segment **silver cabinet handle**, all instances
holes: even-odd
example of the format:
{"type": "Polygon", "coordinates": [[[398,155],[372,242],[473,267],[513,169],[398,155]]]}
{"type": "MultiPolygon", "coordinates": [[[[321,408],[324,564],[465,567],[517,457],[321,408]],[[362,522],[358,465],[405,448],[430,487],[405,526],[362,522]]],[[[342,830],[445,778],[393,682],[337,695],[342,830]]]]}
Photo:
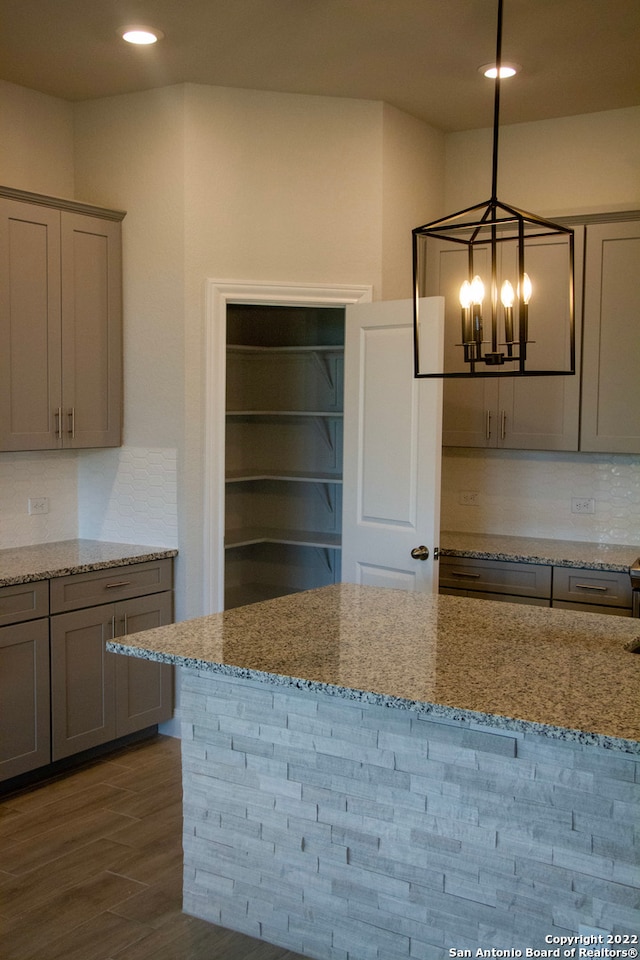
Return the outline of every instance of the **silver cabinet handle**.
{"type": "Polygon", "coordinates": [[[72,439],[75,439],[75,407],[72,407],[68,413],[69,422],[68,431],[72,439]]]}
{"type": "Polygon", "coordinates": [[[486,410],[485,417],[485,439],[490,441],[491,435],[491,423],[492,415],[490,410],[486,410]]]}
{"type": "Polygon", "coordinates": [[[502,409],[501,414],[500,436],[501,440],[504,440],[506,435],[506,411],[502,409]]]}
{"type": "Polygon", "coordinates": [[[123,580],[119,581],[116,581],[105,584],[105,589],[121,588],[127,586],[131,584],[131,580],[123,580]]]}
{"type": "Polygon", "coordinates": [[[429,549],[425,545],[421,545],[416,547],[411,550],[411,557],[418,560],[425,561],[429,558],[429,549]]]}
{"type": "Polygon", "coordinates": [[[609,587],[604,586],[600,586],[587,584],[576,583],[575,586],[577,589],[581,589],[594,591],[607,592],[609,587]]]}
{"type": "Polygon", "coordinates": [[[452,576],[460,578],[473,579],[480,579],[481,575],[478,573],[474,573],[463,571],[452,570],[451,573],[452,576]]]}

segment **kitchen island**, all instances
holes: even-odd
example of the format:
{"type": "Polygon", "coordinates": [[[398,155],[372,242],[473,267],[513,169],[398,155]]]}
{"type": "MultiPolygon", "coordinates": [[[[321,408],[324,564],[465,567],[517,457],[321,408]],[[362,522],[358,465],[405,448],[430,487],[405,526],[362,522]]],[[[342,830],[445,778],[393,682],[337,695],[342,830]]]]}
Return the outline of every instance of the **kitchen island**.
{"type": "Polygon", "coordinates": [[[317,958],[439,958],[464,949],[547,949],[559,939],[598,929],[620,937],[634,937],[640,928],[637,824],[640,818],[640,656],[631,652],[638,642],[640,623],[626,619],[341,584],[145,632],[108,645],[115,652],[182,665],[185,912],[317,958]]]}

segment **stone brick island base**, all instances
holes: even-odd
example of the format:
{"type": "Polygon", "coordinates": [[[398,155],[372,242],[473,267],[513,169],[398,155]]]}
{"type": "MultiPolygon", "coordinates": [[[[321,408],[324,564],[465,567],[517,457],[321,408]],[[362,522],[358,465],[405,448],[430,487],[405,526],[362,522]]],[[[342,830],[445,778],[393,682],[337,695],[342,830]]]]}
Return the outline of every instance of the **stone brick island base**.
{"type": "Polygon", "coordinates": [[[456,950],[527,948],[547,950],[586,927],[634,937],[640,931],[639,886],[640,763],[637,756],[587,743],[432,719],[411,710],[249,680],[183,669],[184,911],[193,915],[321,960],[442,960],[456,950]]]}

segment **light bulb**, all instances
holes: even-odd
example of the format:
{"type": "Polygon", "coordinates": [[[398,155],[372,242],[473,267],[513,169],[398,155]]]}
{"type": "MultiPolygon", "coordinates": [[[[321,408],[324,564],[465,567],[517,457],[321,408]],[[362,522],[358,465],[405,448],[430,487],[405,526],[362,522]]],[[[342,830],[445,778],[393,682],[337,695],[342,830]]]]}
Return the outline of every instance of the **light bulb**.
{"type": "Polygon", "coordinates": [[[460,287],[459,298],[460,305],[464,309],[468,309],[473,301],[471,283],[467,280],[465,280],[460,287]]]}
{"type": "Polygon", "coordinates": [[[513,306],[514,298],[514,291],[511,283],[507,280],[505,280],[501,288],[501,302],[505,308],[509,308],[513,306]]]}
{"type": "Polygon", "coordinates": [[[476,274],[471,283],[471,289],[472,303],[480,305],[484,298],[485,290],[484,285],[480,277],[476,274]]]}
{"type": "MultiPolygon", "coordinates": [[[[532,284],[530,279],[527,273],[523,273],[522,296],[521,294],[524,304],[528,304],[532,294],[532,284]]],[[[520,296],[520,290],[519,293],[520,296]]]]}

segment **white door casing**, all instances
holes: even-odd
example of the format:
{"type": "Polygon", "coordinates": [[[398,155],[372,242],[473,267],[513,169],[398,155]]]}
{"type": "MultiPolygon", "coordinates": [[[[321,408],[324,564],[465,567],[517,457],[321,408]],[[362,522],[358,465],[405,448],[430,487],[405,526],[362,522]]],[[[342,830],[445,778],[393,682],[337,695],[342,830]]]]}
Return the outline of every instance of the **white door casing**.
{"type": "Polygon", "coordinates": [[[209,279],[206,283],[205,314],[205,347],[206,363],[205,386],[204,488],[203,585],[203,615],[218,612],[224,609],[225,464],[226,388],[226,325],[228,304],[260,304],[298,306],[344,306],[369,303],[372,297],[372,287],[368,285],[343,285],[268,283],[233,281],[209,279]]]}
{"type": "MultiPolygon", "coordinates": [[[[383,301],[347,307],[345,358],[345,398],[343,495],[342,579],[349,582],[436,593],[438,582],[438,565],[434,557],[439,535],[442,410],[442,379],[413,379],[413,302],[407,301],[383,301]],[[411,550],[422,545],[429,549],[428,560],[413,559],[411,550]]],[[[444,298],[434,297],[421,301],[421,343],[428,342],[434,351],[443,351],[444,298]]]]}

